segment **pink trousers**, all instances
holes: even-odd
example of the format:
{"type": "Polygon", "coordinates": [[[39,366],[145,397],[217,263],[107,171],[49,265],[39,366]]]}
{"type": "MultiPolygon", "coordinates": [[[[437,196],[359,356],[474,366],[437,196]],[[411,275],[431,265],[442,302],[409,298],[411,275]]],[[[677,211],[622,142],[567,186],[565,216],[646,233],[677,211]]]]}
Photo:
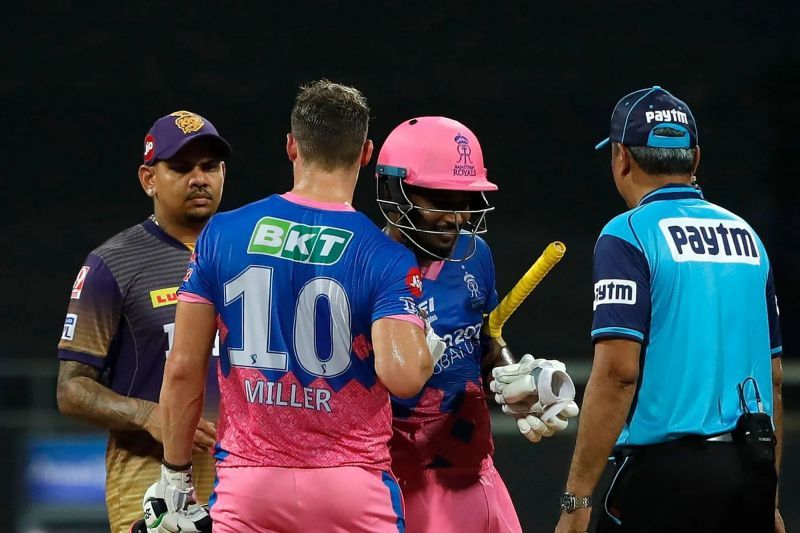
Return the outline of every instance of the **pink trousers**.
{"type": "Polygon", "coordinates": [[[363,469],[358,467],[340,467],[303,469],[264,467],[218,467],[216,487],[209,501],[215,533],[273,533],[315,532],[348,533],[402,533],[404,529],[403,502],[397,482],[390,473],[363,469]]]}
{"type": "Polygon", "coordinates": [[[483,473],[473,469],[451,468],[439,468],[410,470],[402,469],[396,470],[405,503],[407,533],[521,533],[522,529],[509,493],[498,472],[493,468],[483,473]]]}

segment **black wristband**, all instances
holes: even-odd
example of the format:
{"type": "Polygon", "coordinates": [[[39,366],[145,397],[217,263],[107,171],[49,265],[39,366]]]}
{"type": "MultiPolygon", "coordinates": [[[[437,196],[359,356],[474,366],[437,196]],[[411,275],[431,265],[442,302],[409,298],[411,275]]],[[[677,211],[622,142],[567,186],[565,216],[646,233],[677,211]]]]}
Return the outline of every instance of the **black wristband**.
{"type": "Polygon", "coordinates": [[[192,463],[191,461],[183,465],[175,465],[168,462],[162,458],[161,462],[163,466],[173,471],[180,472],[184,472],[190,470],[192,467],[192,463]]]}

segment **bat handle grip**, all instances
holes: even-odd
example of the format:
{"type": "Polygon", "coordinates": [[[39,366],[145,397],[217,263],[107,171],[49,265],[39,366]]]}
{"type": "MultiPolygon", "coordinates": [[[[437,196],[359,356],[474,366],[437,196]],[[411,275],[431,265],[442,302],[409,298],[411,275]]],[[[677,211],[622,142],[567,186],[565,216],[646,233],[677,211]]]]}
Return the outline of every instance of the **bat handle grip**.
{"type": "Polygon", "coordinates": [[[561,260],[566,251],[566,247],[560,240],[550,244],[527,272],[490,314],[488,323],[489,335],[493,338],[501,337],[503,326],[508,319],[539,283],[544,276],[561,260]]]}

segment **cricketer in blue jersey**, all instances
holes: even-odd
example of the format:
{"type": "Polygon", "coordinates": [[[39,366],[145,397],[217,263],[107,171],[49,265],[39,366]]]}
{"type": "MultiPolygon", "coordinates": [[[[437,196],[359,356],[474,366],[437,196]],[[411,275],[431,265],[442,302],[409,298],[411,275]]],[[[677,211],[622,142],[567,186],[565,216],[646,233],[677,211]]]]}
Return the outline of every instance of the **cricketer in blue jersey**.
{"type": "Polygon", "coordinates": [[[586,392],[576,450],[562,503],[563,516],[557,531],[583,531],[589,522],[588,502],[612,447],[618,469],[601,508],[598,531],[773,531],[777,512],[775,508],[776,462],[763,467],[741,452],[736,429],[745,409],[762,410],[772,417],[779,440],[781,435],[780,374],[781,338],[772,269],[765,247],[752,227],[739,216],[706,200],[693,182],[700,155],[694,118],[687,105],[657,86],[632,93],[620,100],[611,118],[612,168],[617,188],[631,209],[611,220],[602,231],[594,249],[594,314],[591,335],[595,348],[594,366],[586,392]],[[744,403],[738,387],[750,379],[744,390],[744,403]]]}
{"type": "MultiPolygon", "coordinates": [[[[483,193],[498,189],[486,176],[481,148],[475,135],[463,124],[444,117],[419,117],[400,124],[386,139],[377,161],[378,201],[387,222],[387,233],[413,250],[423,271],[422,292],[417,295],[420,309],[447,347],[422,392],[410,399],[392,398],[394,433],[390,443],[392,467],[401,484],[406,507],[407,532],[509,532],[522,531],[511,498],[492,461],[493,445],[489,410],[486,401],[485,378],[493,366],[515,363],[501,338],[496,342],[481,335],[485,316],[498,305],[493,257],[487,243],[478,235],[486,232],[485,216],[492,209],[483,193]]],[[[566,421],[560,418],[553,430],[566,428],[566,421]]],[[[541,421],[542,432],[549,428],[541,421]]]]}
{"type": "Polygon", "coordinates": [[[199,414],[198,403],[204,385],[199,374],[209,361],[203,350],[216,326],[220,331],[220,413],[216,451],[218,482],[209,503],[214,532],[319,531],[386,532],[403,530],[404,519],[401,496],[390,468],[391,407],[388,393],[407,397],[416,394],[430,375],[434,363],[426,345],[422,321],[413,298],[422,281],[412,253],[390,239],[350,204],[359,169],[371,159],[372,143],[366,138],[369,113],[365,99],[357,90],[322,80],[301,88],[292,115],[292,133],[288,136],[287,153],[295,171],[293,191],[273,196],[212,218],[201,235],[179,293],[173,349],[166,367],[162,398],[166,415],[164,463],[161,480],[151,488],[154,499],[166,505],[167,516],[177,514],[177,532],[207,517],[191,500],[191,466],[186,430],[199,414]]]}

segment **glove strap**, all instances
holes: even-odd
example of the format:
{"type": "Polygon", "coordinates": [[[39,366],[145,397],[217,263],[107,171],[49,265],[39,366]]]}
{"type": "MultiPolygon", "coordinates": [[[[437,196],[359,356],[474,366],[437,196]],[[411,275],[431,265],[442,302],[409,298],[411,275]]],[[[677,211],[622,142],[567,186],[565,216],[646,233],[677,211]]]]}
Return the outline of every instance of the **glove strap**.
{"type": "Polygon", "coordinates": [[[161,462],[166,468],[175,472],[185,472],[191,470],[192,466],[192,462],[191,461],[185,464],[181,465],[175,465],[168,462],[162,458],[161,462]]]}

